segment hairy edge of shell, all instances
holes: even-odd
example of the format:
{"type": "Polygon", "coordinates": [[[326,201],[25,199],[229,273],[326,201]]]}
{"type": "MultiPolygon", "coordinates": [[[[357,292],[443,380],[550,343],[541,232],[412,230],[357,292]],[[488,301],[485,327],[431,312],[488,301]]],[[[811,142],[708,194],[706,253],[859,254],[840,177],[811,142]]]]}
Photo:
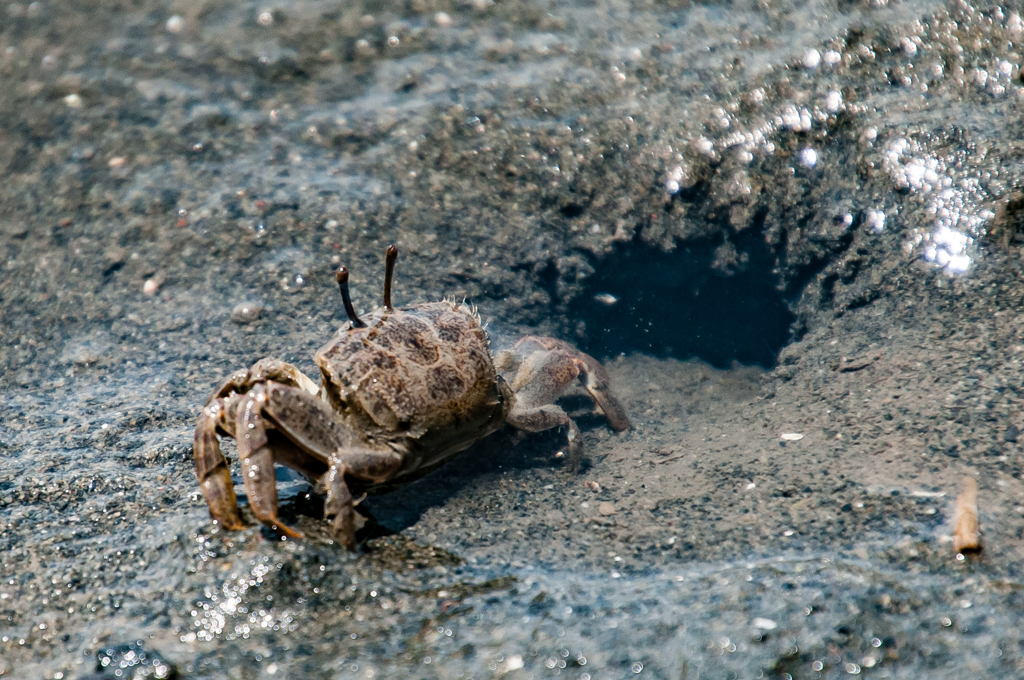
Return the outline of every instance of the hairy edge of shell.
{"type": "Polygon", "coordinates": [[[484,325],[479,314],[477,306],[473,303],[469,302],[463,297],[461,301],[454,296],[446,295],[443,299],[443,301],[451,305],[453,309],[460,309],[466,311],[483,329],[484,325]]]}

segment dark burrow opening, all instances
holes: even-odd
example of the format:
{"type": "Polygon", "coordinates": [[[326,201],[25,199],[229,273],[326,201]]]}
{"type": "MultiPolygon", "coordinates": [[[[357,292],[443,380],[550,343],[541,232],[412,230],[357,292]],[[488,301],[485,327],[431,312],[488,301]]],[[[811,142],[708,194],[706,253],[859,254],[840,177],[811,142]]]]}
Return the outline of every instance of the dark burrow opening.
{"type": "Polygon", "coordinates": [[[782,348],[791,341],[791,328],[795,319],[781,288],[776,258],[754,229],[749,236],[740,235],[734,243],[720,240],[686,241],[669,253],[636,240],[619,248],[597,266],[595,273],[587,279],[585,292],[571,304],[570,317],[583,332],[577,339],[580,347],[598,359],[638,352],[681,359],[699,358],[718,368],[726,368],[735,363],[773,367],[782,348]]]}

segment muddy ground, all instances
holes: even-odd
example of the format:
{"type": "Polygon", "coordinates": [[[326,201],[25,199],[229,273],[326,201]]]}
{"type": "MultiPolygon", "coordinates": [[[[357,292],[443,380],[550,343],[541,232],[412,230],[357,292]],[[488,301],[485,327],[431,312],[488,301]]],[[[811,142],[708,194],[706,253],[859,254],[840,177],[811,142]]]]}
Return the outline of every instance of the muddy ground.
{"type": "Polygon", "coordinates": [[[0,676],[20,678],[114,677],[115,668],[192,678],[733,677],[1017,677],[1024,662],[1019,617],[1024,519],[1020,461],[1024,270],[1011,196],[1019,180],[1020,8],[834,3],[741,5],[472,3],[234,5],[230,4],[12,3],[0,23],[0,168],[0,256],[0,676]],[[315,374],[311,355],[344,321],[332,270],[349,265],[358,309],[376,305],[386,243],[402,248],[395,294],[399,305],[463,295],[479,306],[496,347],[531,332],[566,338],[602,359],[635,427],[617,436],[582,392],[562,400],[583,431],[587,460],[578,475],[559,464],[565,432],[524,436],[501,430],[431,476],[361,506],[371,518],[356,556],[329,542],[307,485],[282,472],[283,514],[312,536],[299,544],[257,527],[228,535],[211,523],[191,466],[191,427],[209,391],[227,372],[273,355],[315,374]],[[957,558],[949,542],[953,502],[965,476],[977,478],[984,552],[957,558]]]}

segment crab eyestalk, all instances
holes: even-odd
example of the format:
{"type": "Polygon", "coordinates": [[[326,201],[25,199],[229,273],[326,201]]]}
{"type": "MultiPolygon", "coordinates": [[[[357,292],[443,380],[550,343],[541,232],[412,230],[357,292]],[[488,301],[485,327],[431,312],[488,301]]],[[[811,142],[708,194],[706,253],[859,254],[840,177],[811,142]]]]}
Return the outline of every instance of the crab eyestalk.
{"type": "Polygon", "coordinates": [[[384,286],[384,308],[389,311],[393,310],[391,299],[391,290],[393,274],[395,265],[398,255],[398,249],[394,244],[388,246],[386,253],[386,266],[384,286]]]}
{"type": "Polygon", "coordinates": [[[341,293],[346,314],[353,328],[365,328],[366,324],[357,316],[351,301],[348,283],[349,273],[345,266],[342,266],[337,270],[336,277],[341,293]]]}

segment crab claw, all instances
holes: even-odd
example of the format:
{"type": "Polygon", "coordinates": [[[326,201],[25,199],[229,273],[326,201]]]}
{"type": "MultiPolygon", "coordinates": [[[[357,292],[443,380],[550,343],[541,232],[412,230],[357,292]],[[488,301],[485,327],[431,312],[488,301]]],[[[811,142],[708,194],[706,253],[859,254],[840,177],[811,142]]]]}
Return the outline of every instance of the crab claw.
{"type": "Polygon", "coordinates": [[[560,396],[574,378],[578,378],[607,418],[613,429],[620,432],[630,429],[631,425],[624,408],[610,390],[608,374],[597,360],[565,341],[542,336],[526,336],[519,340],[512,349],[518,360],[518,370],[512,381],[512,387],[524,408],[534,408],[550,403],[560,396]]]}
{"type": "Polygon", "coordinates": [[[580,376],[580,380],[607,418],[612,428],[619,432],[630,430],[631,424],[624,408],[609,388],[609,378],[603,366],[588,354],[575,350],[577,358],[583,365],[580,376]]]}

